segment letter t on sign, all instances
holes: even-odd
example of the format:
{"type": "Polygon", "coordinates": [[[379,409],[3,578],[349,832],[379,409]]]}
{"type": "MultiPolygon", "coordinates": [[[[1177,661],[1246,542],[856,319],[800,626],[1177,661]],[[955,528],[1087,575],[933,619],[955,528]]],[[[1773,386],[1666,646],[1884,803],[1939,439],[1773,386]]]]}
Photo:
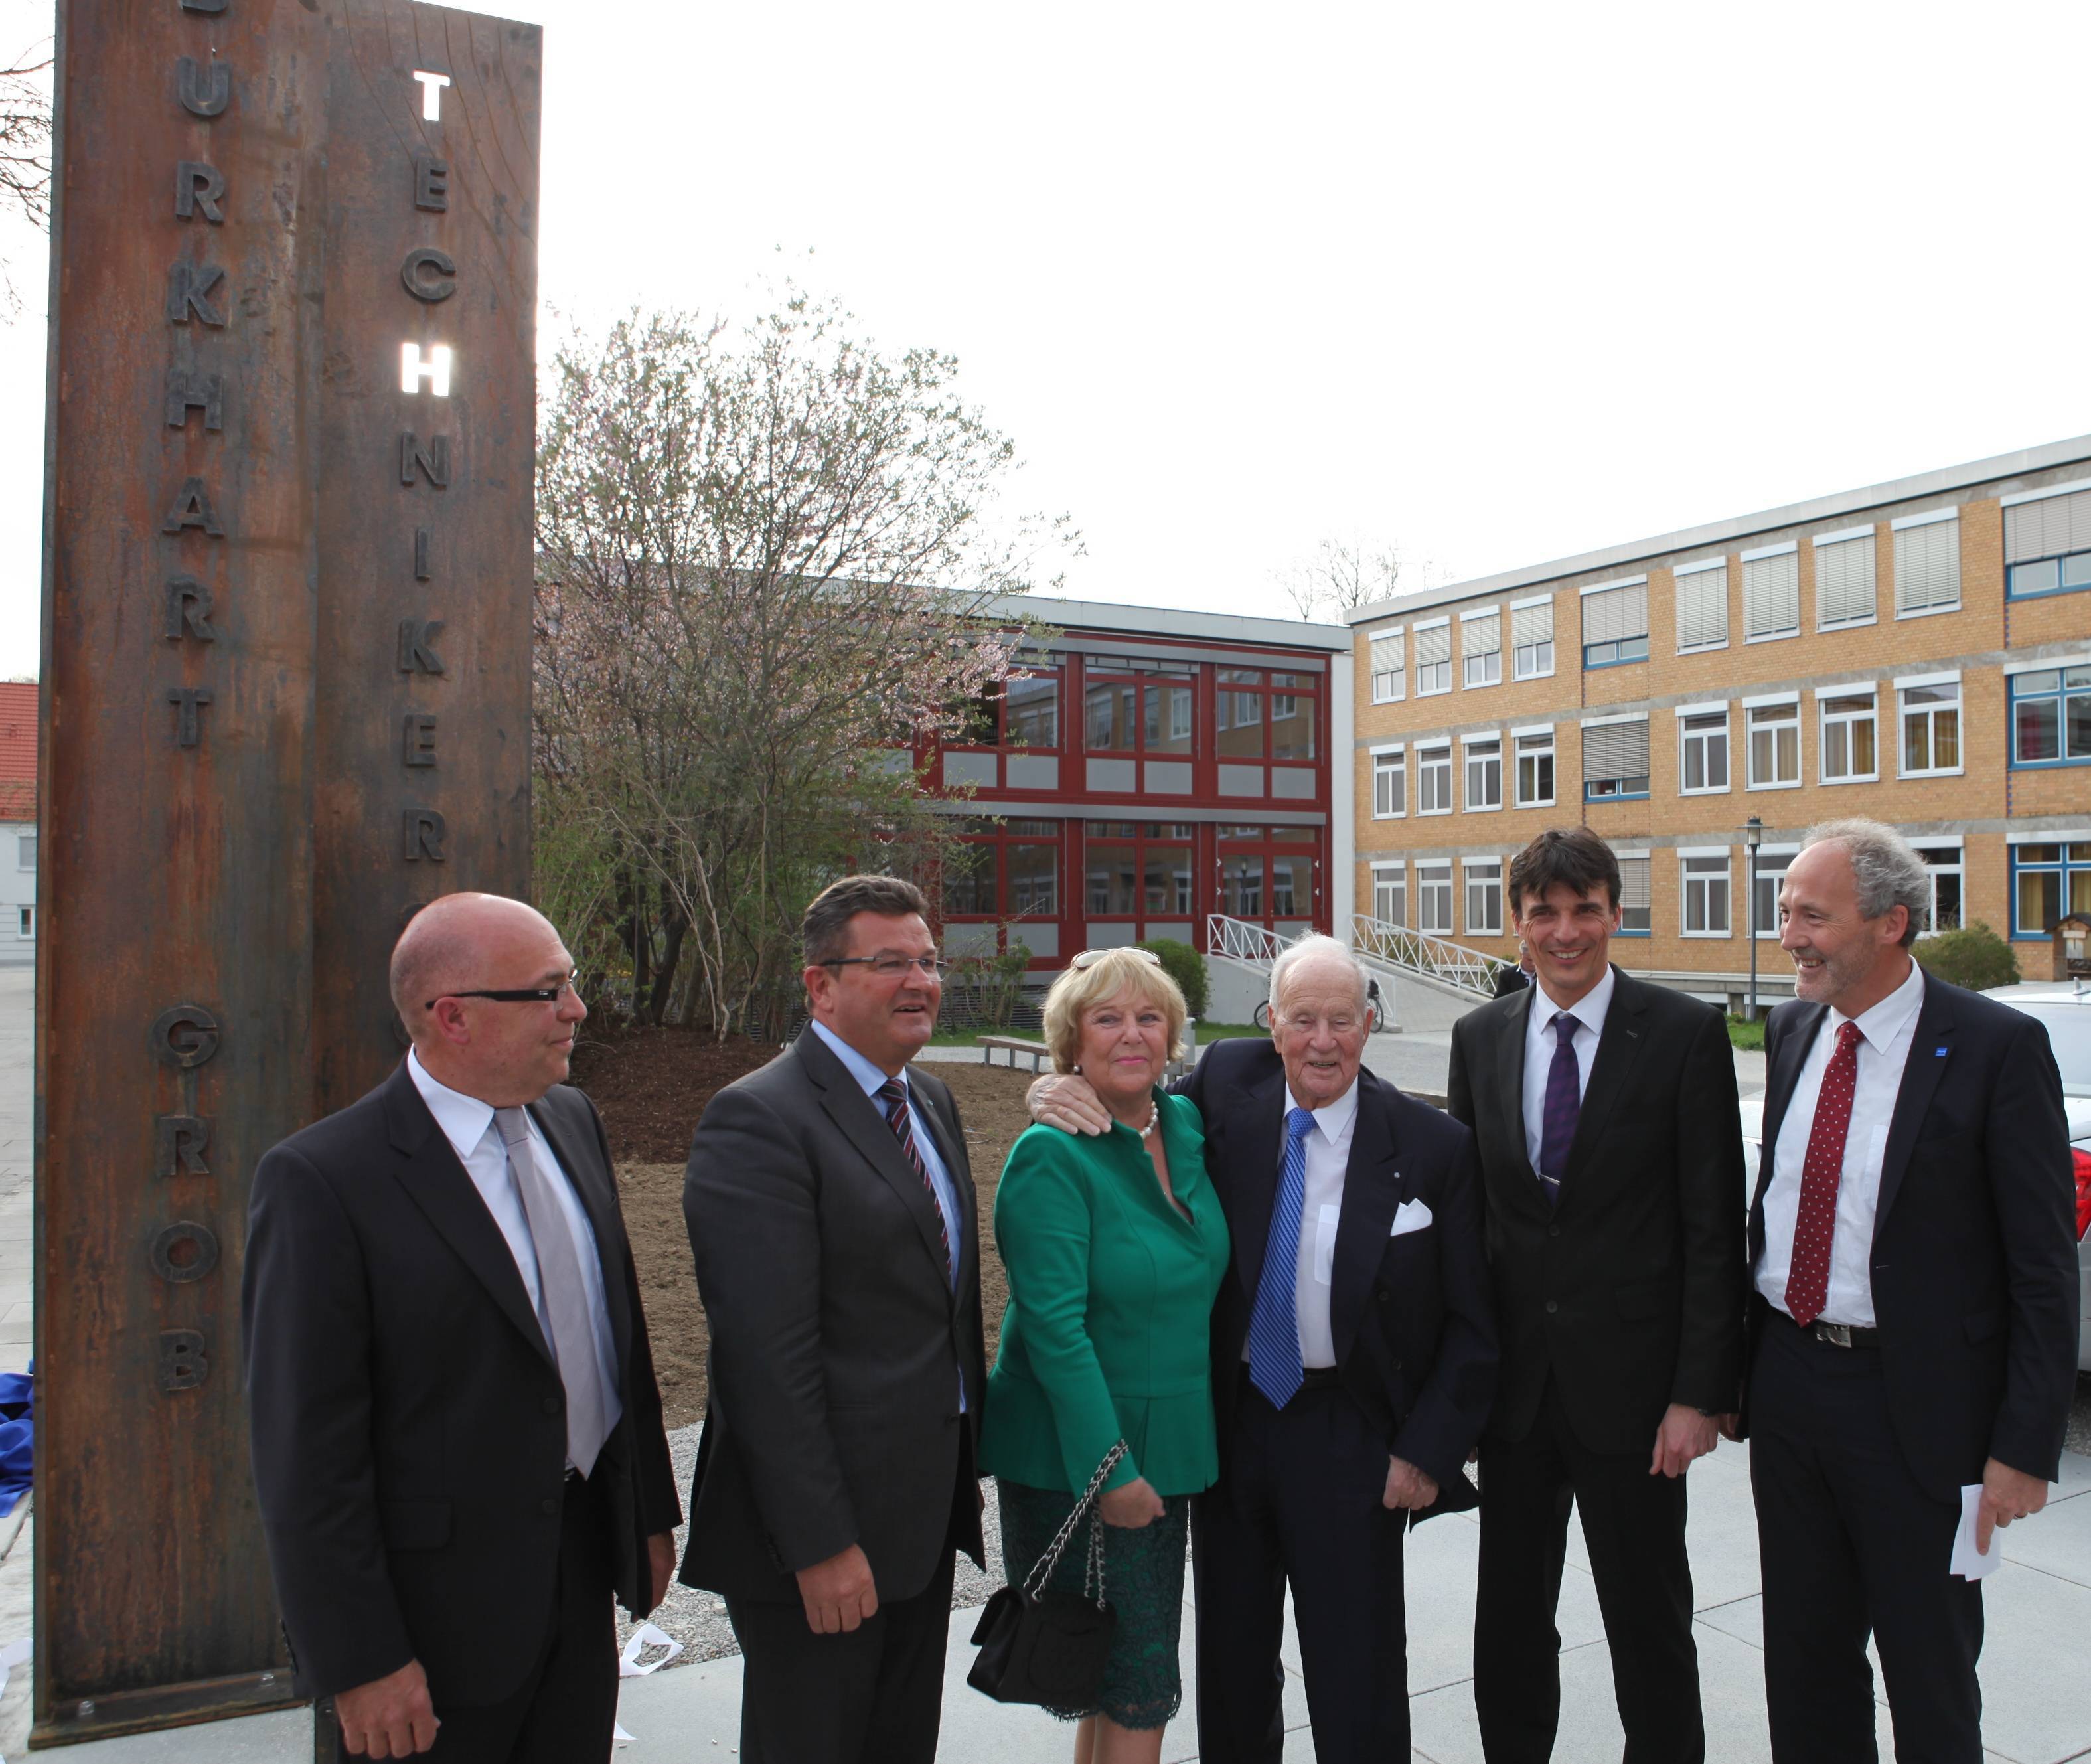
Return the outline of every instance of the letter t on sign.
{"type": "Polygon", "coordinates": [[[412,76],[415,80],[422,84],[424,88],[422,115],[425,120],[439,121],[441,114],[441,91],[451,84],[451,76],[438,72],[416,70],[412,76]]]}

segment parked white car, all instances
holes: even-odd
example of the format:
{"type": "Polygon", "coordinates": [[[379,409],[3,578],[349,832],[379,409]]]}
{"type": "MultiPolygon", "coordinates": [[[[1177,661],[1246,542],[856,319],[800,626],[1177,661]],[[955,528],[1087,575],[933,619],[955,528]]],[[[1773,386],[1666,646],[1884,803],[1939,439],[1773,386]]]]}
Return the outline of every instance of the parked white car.
{"type": "MultiPolygon", "coordinates": [[[[2091,1372],[2091,986],[2067,982],[2023,982],[1990,990],[1985,995],[2038,1018],[2045,1026],[2062,1076],[2076,1186],[2075,1218],[2080,1273],[2080,1369],[2091,1372]]],[[[1765,1101],[1761,1096],[1743,1100],[1740,1105],[1748,1179],[1746,1197],[1754,1194],[1761,1148],[1765,1101]]]]}

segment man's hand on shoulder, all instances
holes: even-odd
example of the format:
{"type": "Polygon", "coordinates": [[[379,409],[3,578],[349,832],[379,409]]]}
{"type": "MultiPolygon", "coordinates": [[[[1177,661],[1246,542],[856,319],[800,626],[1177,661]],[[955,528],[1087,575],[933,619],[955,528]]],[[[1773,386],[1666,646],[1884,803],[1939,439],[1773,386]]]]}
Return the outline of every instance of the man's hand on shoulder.
{"type": "Polygon", "coordinates": [[[1033,1119],[1073,1134],[1102,1135],[1110,1131],[1110,1118],[1087,1080],[1076,1073],[1041,1076],[1027,1091],[1027,1104],[1033,1119]]]}
{"type": "Polygon", "coordinates": [[[1716,1450],[1718,1436],[1715,1418],[1686,1405],[1672,1404],[1666,1412],[1656,1436],[1649,1473],[1675,1477],[1684,1473],[1691,1462],[1716,1450]]]}
{"type": "Polygon", "coordinates": [[[1390,1510],[1403,1509],[1415,1512],[1427,1507],[1438,1498],[1439,1487],[1435,1480],[1416,1466],[1397,1456],[1390,1456],[1390,1469],[1382,1499],[1382,1506],[1390,1510]]]}
{"type": "Polygon", "coordinates": [[[809,1627],[817,1633],[851,1632],[877,1612],[878,1603],[871,1570],[862,1549],[854,1543],[836,1555],[795,1572],[809,1627]]]}
{"type": "Polygon", "coordinates": [[[347,1751],[375,1758],[402,1758],[431,1749],[440,1723],[433,1710],[425,1673],[418,1661],[412,1662],[381,1679],[336,1693],[334,1704],[347,1751]]]}
{"type": "Polygon", "coordinates": [[[1977,1518],[1977,1546],[1986,1553],[1994,1529],[2041,1511],[2047,1500],[2047,1484],[2044,1479],[2011,1468],[1991,1457],[1985,1464],[1977,1518]]]}

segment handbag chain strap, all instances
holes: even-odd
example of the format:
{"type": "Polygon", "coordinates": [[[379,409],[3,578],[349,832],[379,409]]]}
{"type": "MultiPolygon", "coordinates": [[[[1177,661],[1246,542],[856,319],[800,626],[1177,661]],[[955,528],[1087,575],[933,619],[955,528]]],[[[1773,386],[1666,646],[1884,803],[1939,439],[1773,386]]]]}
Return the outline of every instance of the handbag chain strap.
{"type": "Polygon", "coordinates": [[[1104,1599],[1102,1549],[1100,1515],[1094,1510],[1102,1485],[1127,1452],[1127,1443],[1122,1439],[1114,1443],[1100,1463],[1083,1495],[1077,1500],[1053,1541],[1024,1583],[1024,1590],[1034,1598],[1042,1590],[1085,1514],[1090,1517],[1090,1533],[1084,1577],[1084,1596],[1100,1604],[1104,1599]]]}

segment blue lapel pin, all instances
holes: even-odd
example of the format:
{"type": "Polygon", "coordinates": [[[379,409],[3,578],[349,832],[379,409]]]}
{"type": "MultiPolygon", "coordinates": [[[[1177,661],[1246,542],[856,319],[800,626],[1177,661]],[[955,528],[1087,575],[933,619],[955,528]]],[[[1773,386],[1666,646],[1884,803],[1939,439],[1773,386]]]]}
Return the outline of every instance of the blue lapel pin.
{"type": "Polygon", "coordinates": [[[1944,1046],[1939,1046],[1935,1050],[1935,1057],[1942,1059],[1948,1056],[1948,1048],[1944,1046]]]}

